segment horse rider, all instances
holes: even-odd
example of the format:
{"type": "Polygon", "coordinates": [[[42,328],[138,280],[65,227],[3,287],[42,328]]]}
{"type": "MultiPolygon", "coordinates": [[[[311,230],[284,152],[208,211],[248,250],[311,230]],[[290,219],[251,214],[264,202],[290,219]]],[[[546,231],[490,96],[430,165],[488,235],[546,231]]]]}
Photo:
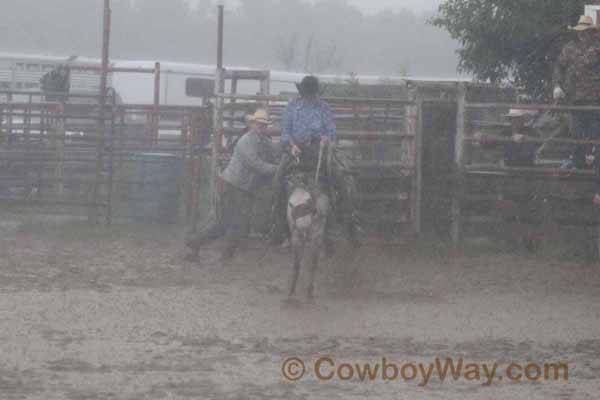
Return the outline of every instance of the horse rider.
{"type": "Polygon", "coordinates": [[[279,146],[274,143],[268,135],[268,127],[271,123],[268,112],[260,108],[254,114],[245,118],[251,128],[237,142],[234,148],[233,155],[226,168],[220,177],[223,187],[220,201],[221,209],[214,221],[208,224],[196,234],[191,235],[186,244],[192,249],[192,254],[185,258],[189,260],[196,259],[201,246],[210,242],[225,235],[226,242],[221,257],[222,261],[232,257],[242,238],[249,232],[251,212],[253,208],[255,194],[261,189],[269,186],[277,169],[277,163],[280,153],[279,146]]]}
{"type": "MultiPolygon", "coordinates": [[[[283,153],[278,169],[273,181],[273,190],[274,194],[272,219],[273,227],[270,240],[275,245],[282,243],[289,232],[285,213],[286,207],[286,194],[285,175],[294,163],[298,163],[300,168],[309,168],[316,171],[319,155],[319,146],[328,147],[333,150],[336,132],[336,128],[330,106],[319,96],[320,89],[318,79],[313,76],[306,76],[297,87],[300,97],[289,102],[282,121],[282,128],[281,141],[283,153]]],[[[334,188],[339,196],[338,206],[342,208],[345,231],[350,241],[357,245],[353,203],[350,195],[351,191],[344,178],[344,167],[335,157],[323,157],[322,164],[322,170],[332,172],[327,178],[329,186],[334,188]],[[327,158],[331,159],[331,165],[326,165],[327,158]]],[[[332,241],[326,235],[325,246],[329,253],[332,249],[332,241]]],[[[331,214],[327,226],[331,224],[331,214]]],[[[321,154],[327,154],[326,150],[321,154]]]]}

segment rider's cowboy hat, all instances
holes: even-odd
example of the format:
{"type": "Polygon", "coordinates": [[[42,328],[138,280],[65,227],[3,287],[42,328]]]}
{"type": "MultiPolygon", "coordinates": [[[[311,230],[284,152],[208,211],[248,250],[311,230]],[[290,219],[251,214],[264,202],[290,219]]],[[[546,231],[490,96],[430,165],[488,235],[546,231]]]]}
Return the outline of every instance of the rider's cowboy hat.
{"type": "Polygon", "coordinates": [[[579,19],[578,23],[577,25],[573,27],[569,27],[569,30],[580,31],[584,31],[590,29],[598,29],[598,25],[595,25],[592,16],[582,15],[579,19]]]}
{"type": "Polygon", "coordinates": [[[272,123],[266,110],[262,109],[258,109],[253,115],[248,115],[245,119],[249,122],[255,122],[264,124],[269,125],[272,123]]]}
{"type": "Polygon", "coordinates": [[[300,83],[296,83],[296,86],[300,95],[304,96],[305,95],[315,95],[319,94],[319,81],[317,77],[313,76],[305,76],[300,83]]]}
{"type": "Polygon", "coordinates": [[[528,117],[535,114],[535,112],[536,111],[523,109],[513,108],[514,109],[510,109],[508,113],[503,115],[505,116],[503,117],[510,118],[528,117]]]}

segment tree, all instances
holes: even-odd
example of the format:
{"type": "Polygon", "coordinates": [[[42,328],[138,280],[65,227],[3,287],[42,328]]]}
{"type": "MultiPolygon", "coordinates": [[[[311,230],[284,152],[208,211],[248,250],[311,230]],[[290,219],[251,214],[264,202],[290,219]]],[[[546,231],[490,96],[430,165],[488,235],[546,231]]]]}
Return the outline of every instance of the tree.
{"type": "Polygon", "coordinates": [[[463,45],[458,51],[459,57],[459,71],[472,73],[476,78],[496,83],[502,80],[508,80],[527,89],[535,96],[548,95],[551,84],[552,69],[561,48],[571,37],[567,29],[567,25],[574,25],[590,0],[446,0],[439,8],[437,16],[429,20],[434,25],[445,29],[463,45]]]}
{"type": "Polygon", "coordinates": [[[343,63],[343,58],[339,53],[336,44],[333,43],[328,45],[319,43],[319,41],[315,39],[314,34],[309,35],[304,46],[303,52],[299,47],[298,33],[293,33],[287,40],[279,37],[275,49],[275,55],[278,60],[286,71],[290,71],[299,70],[310,73],[337,72],[341,70],[343,63]]]}
{"type": "Polygon", "coordinates": [[[329,45],[324,45],[316,49],[314,53],[313,64],[312,70],[317,73],[326,72],[333,72],[340,71],[343,65],[343,57],[339,54],[337,46],[334,43],[329,45]]]}
{"type": "Polygon", "coordinates": [[[296,64],[297,52],[297,45],[298,39],[297,34],[293,34],[289,39],[284,39],[279,36],[275,51],[277,60],[281,63],[286,71],[292,71],[296,64]]]}

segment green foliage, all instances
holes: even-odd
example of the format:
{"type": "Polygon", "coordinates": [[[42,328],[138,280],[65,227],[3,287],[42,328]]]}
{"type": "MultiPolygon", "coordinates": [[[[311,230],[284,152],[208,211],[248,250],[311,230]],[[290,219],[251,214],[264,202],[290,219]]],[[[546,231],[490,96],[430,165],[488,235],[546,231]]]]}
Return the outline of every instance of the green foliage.
{"type": "Polygon", "coordinates": [[[438,15],[430,20],[432,24],[445,29],[463,45],[458,52],[460,57],[459,70],[471,73],[478,79],[496,82],[507,79],[518,85],[523,86],[536,96],[547,95],[551,83],[552,69],[561,48],[571,37],[567,27],[576,23],[589,0],[447,0],[439,7],[438,15]]]}
{"type": "Polygon", "coordinates": [[[364,88],[361,84],[355,73],[351,72],[346,77],[337,79],[333,82],[329,83],[321,83],[321,95],[327,97],[346,97],[359,96],[362,94],[364,88]]]}
{"type": "Polygon", "coordinates": [[[395,81],[384,78],[380,79],[378,83],[374,84],[365,84],[361,83],[356,74],[351,72],[346,77],[337,79],[333,82],[329,83],[322,83],[321,86],[322,95],[326,97],[359,97],[382,98],[394,98],[405,97],[407,94],[404,86],[395,81]]]}

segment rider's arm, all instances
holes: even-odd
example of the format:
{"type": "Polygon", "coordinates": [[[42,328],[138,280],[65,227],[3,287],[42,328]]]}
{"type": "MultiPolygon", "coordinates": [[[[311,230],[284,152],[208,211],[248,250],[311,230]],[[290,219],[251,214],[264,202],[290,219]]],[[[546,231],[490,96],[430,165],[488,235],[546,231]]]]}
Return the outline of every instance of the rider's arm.
{"type": "Polygon", "coordinates": [[[293,144],[292,136],[293,122],[293,106],[294,102],[290,101],[283,116],[281,129],[282,129],[281,139],[282,147],[286,147],[293,144]]]}

